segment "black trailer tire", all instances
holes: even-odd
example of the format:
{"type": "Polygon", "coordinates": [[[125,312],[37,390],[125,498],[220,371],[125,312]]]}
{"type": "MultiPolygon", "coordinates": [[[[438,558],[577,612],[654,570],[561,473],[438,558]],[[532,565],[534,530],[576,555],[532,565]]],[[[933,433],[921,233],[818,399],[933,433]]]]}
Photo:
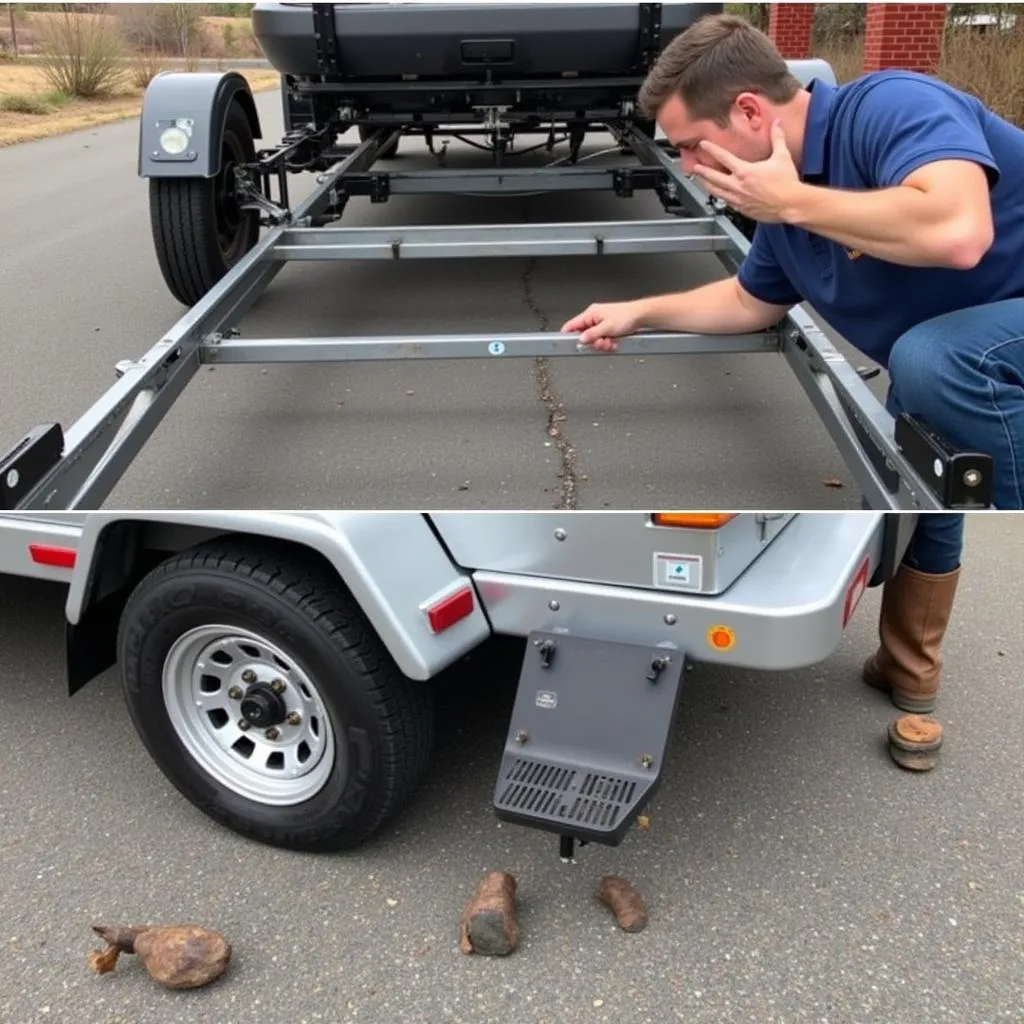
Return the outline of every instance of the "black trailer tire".
{"type": "Polygon", "coordinates": [[[433,708],[430,687],[404,677],[346,589],[320,564],[291,549],[213,541],[163,562],[138,585],[127,603],[119,626],[118,653],[128,711],[140,738],[161,771],[183,796],[215,821],[254,840],[294,850],[319,851],[351,849],[366,841],[407,803],[428,767],[433,737],[433,708]],[[257,700],[272,705],[275,697],[262,688],[284,681],[273,715],[240,729],[257,700]],[[307,761],[300,764],[300,736],[307,745],[307,761]]]}
{"type": "Polygon", "coordinates": [[[233,101],[226,117],[221,144],[221,169],[214,178],[150,178],[150,219],[155,248],[162,275],[171,293],[186,306],[192,307],[251,250],[258,240],[260,228],[258,210],[240,210],[234,196],[235,166],[255,160],[255,146],[251,125],[240,105],[233,101]]]}

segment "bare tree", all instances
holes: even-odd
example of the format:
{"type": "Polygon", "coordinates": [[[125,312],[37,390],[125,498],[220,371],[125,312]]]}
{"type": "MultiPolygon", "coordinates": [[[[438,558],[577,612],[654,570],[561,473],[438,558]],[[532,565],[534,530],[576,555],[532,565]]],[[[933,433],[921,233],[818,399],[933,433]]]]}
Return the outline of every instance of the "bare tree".
{"type": "Polygon", "coordinates": [[[18,48],[17,33],[15,11],[15,3],[7,3],[10,27],[12,53],[14,57],[18,57],[18,48]]]}

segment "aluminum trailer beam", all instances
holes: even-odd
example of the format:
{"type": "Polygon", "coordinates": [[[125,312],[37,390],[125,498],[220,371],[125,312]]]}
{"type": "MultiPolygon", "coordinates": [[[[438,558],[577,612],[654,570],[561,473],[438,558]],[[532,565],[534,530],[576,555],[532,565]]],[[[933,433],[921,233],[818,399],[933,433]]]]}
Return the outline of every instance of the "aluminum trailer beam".
{"type": "Polygon", "coordinates": [[[272,258],[285,261],[374,260],[425,259],[481,257],[526,257],[704,252],[714,252],[731,248],[734,242],[719,229],[717,218],[708,217],[689,221],[674,219],[657,221],[566,223],[518,225],[443,226],[380,228],[287,228],[272,249],[272,258]]]}
{"type": "MultiPolygon", "coordinates": [[[[243,317],[282,268],[284,263],[268,258],[285,227],[280,226],[268,232],[246,256],[192,308],[138,361],[118,364],[119,380],[65,433],[63,457],[17,505],[20,509],[98,509],[201,365],[201,347],[208,336],[230,328],[243,317]]],[[[376,158],[382,139],[376,136],[369,139],[323,178],[318,187],[293,213],[296,220],[315,217],[338,199],[334,192],[336,180],[346,173],[365,170],[376,158]]]]}
{"type": "Polygon", "coordinates": [[[642,170],[636,167],[607,168],[572,166],[549,166],[533,168],[442,169],[365,175],[364,180],[369,182],[375,179],[386,185],[388,195],[456,195],[466,193],[481,195],[528,195],[533,193],[603,191],[614,190],[629,180],[629,172],[642,170]]]}
{"type": "MultiPolygon", "coordinates": [[[[713,252],[727,269],[735,270],[750,247],[746,237],[684,173],[663,147],[633,128],[620,135],[640,160],[640,165],[602,169],[571,167],[378,174],[366,173],[394,132],[387,128],[368,139],[318,179],[318,186],[308,199],[273,225],[256,246],[139,361],[118,364],[119,380],[63,435],[55,424],[31,434],[0,459],[0,509],[99,508],[202,363],[309,362],[589,355],[574,336],[546,333],[395,337],[239,338],[234,328],[287,261],[570,255],[614,255],[635,252],[713,252]],[[639,188],[656,188],[666,210],[691,216],[655,221],[366,229],[328,229],[312,226],[341,216],[351,195],[367,195],[380,202],[393,194],[478,192],[500,194],[609,188],[624,197],[639,188]]],[[[622,355],[780,352],[789,363],[872,507],[896,511],[937,509],[945,507],[903,454],[895,437],[893,420],[808,311],[796,307],[776,329],[756,334],[728,336],[644,332],[620,341],[622,355]]]]}
{"type": "MultiPolygon", "coordinates": [[[[588,348],[580,348],[577,336],[540,332],[501,334],[375,337],[275,338],[213,338],[204,347],[204,361],[221,364],[375,361],[390,361],[406,359],[529,358],[566,356],[594,352],[588,348]]],[[[775,331],[754,334],[719,336],[653,333],[636,335],[623,340],[619,353],[627,355],[753,353],[781,350],[781,340],[775,331]]]]}

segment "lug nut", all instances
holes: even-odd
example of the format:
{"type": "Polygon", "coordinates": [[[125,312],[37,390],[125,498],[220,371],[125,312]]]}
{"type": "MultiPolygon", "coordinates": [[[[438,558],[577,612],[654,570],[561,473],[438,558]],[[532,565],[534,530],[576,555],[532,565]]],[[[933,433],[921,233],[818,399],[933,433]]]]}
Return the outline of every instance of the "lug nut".
{"type": "Polygon", "coordinates": [[[280,695],[285,689],[285,683],[280,679],[274,679],[270,685],[271,689],[276,695],[280,695]]]}
{"type": "Polygon", "coordinates": [[[242,731],[247,731],[250,727],[250,722],[244,718],[239,720],[237,724],[238,728],[242,731]]]}
{"type": "Polygon", "coordinates": [[[243,697],[243,692],[241,688],[237,686],[233,686],[229,689],[228,694],[229,698],[233,700],[239,700],[243,697]]]}
{"type": "Polygon", "coordinates": [[[276,740],[280,735],[279,731],[276,727],[272,727],[266,730],[265,735],[266,739],[272,741],[276,740]]]}
{"type": "Polygon", "coordinates": [[[245,669],[242,674],[242,681],[248,684],[254,683],[257,677],[255,671],[251,669],[245,669]]]}
{"type": "Polygon", "coordinates": [[[296,726],[300,725],[302,721],[300,713],[296,711],[288,712],[287,719],[288,725],[296,726]]]}

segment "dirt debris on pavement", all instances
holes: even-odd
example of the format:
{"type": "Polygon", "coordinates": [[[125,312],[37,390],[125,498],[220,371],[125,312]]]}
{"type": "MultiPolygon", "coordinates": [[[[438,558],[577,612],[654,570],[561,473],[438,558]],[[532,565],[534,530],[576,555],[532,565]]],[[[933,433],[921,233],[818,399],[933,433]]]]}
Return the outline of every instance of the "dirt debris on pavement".
{"type": "Polygon", "coordinates": [[[172,990],[193,989],[209,984],[226,972],[232,955],[231,945],[220,933],[193,925],[176,925],[131,927],[119,926],[93,926],[93,931],[108,943],[104,950],[94,950],[89,956],[89,965],[96,974],[112,972],[121,953],[137,955],[152,979],[161,986],[172,990]]]}
{"type": "Polygon", "coordinates": [[[612,910],[620,929],[630,933],[639,932],[646,927],[648,918],[646,906],[642,896],[630,883],[620,876],[608,875],[603,878],[597,891],[597,898],[612,910]]]}
{"type": "Polygon", "coordinates": [[[890,756],[897,765],[911,771],[930,771],[937,765],[943,738],[943,728],[935,718],[926,715],[904,714],[890,723],[887,729],[890,756]]]}
{"type": "MultiPolygon", "coordinates": [[[[558,476],[560,481],[559,510],[575,510],[578,506],[578,477],[576,465],[576,449],[560,426],[567,418],[563,401],[557,394],[552,380],[550,362],[546,357],[536,357],[534,361],[534,377],[540,400],[548,414],[546,432],[559,453],[560,465],[558,476]]],[[[534,294],[533,283],[538,261],[534,256],[528,262],[522,281],[524,293],[523,302],[537,319],[542,333],[550,330],[550,319],[539,305],[534,294]]]]}
{"type": "Polygon", "coordinates": [[[502,871],[493,871],[484,878],[464,910],[460,923],[460,947],[463,953],[497,956],[507,956],[518,947],[520,934],[516,903],[517,880],[509,873],[502,871]]]}

